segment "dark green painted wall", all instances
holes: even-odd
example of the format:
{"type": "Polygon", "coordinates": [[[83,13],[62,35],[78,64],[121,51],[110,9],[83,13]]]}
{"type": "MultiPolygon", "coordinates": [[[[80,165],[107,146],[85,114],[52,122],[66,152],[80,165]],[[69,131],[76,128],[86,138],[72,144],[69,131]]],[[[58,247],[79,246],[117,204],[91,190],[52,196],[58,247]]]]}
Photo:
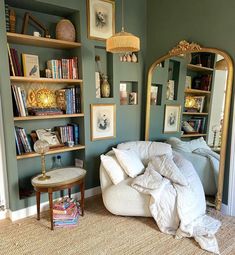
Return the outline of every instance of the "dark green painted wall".
{"type": "MultiPolygon", "coordinates": [[[[148,0],[147,9],[147,50],[146,69],[158,58],[164,55],[180,41],[184,39],[184,40],[196,42],[203,46],[221,49],[225,51],[235,60],[235,46],[234,48],[235,35],[233,32],[235,29],[234,15],[235,3],[233,0],[229,0],[223,3],[219,0],[193,1],[195,0],[180,0],[176,1],[166,0],[148,0]]],[[[227,204],[229,170],[228,172],[229,166],[230,143],[228,141],[228,146],[226,162],[225,176],[223,202],[227,204]]]]}
{"type": "MultiPolygon", "coordinates": [[[[108,55],[108,69],[112,68],[109,74],[112,78],[113,94],[113,98],[103,99],[95,99],[95,46],[105,47],[104,42],[87,39],[86,0],[79,1],[75,0],[66,1],[52,0],[42,0],[28,1],[24,0],[20,1],[9,0],[8,3],[12,3],[16,6],[20,8],[24,7],[34,11],[41,11],[55,16],[74,16],[73,12],[81,14],[75,20],[80,19],[80,23],[76,25],[82,45],[81,51],[82,57],[82,63],[79,67],[82,74],[84,90],[84,110],[85,116],[84,120],[85,130],[85,134],[84,141],[86,145],[85,156],[85,167],[87,170],[86,185],[86,189],[99,186],[99,158],[100,154],[104,153],[114,146],[123,141],[132,140],[141,140],[142,130],[141,111],[143,107],[142,102],[142,94],[144,87],[144,64],[146,44],[146,2],[143,0],[131,0],[125,1],[125,26],[126,30],[132,32],[141,38],[141,50],[138,54],[138,63],[123,63],[119,62],[119,56],[108,55]],[[108,140],[94,141],[90,141],[90,104],[95,104],[112,103],[116,104],[117,110],[116,114],[117,118],[116,132],[116,138],[108,140]],[[138,82],[138,105],[130,106],[120,106],[119,97],[119,85],[120,81],[131,81],[138,82]]],[[[19,178],[33,175],[35,169],[40,170],[40,159],[35,159],[23,160],[18,162],[15,158],[15,148],[13,132],[14,123],[12,117],[12,110],[10,89],[10,85],[8,73],[6,39],[4,15],[4,1],[0,1],[0,20],[1,24],[0,37],[0,41],[2,48],[0,55],[1,59],[0,64],[0,92],[3,97],[3,107],[4,129],[6,140],[7,168],[10,205],[10,209],[13,211],[35,204],[35,197],[19,200],[18,188],[19,178]]],[[[116,31],[121,30],[121,0],[115,1],[116,9],[116,31]]],[[[46,48],[44,53],[40,53],[42,58],[47,57],[46,48]]],[[[44,195],[41,201],[46,201],[48,196],[44,195]]],[[[55,126],[57,120],[53,120],[52,126],[55,126]]],[[[32,124],[26,124],[29,131],[32,124]]],[[[48,157],[47,162],[48,167],[50,167],[49,161],[48,157]]],[[[41,125],[46,125],[44,121],[41,125]]],[[[36,124],[41,126],[40,122],[36,124]]],[[[66,157],[65,153],[62,157],[66,157]]]]}

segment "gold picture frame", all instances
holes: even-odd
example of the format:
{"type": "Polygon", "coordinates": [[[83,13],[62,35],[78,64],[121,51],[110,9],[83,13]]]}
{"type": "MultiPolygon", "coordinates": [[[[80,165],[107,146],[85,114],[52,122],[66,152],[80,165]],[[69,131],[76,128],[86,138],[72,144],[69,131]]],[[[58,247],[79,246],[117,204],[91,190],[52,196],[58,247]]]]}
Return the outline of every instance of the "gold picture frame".
{"type": "Polygon", "coordinates": [[[115,138],[116,136],[116,105],[114,104],[91,104],[91,117],[90,121],[91,131],[91,141],[115,138]]]}
{"type": "Polygon", "coordinates": [[[180,122],[181,106],[179,105],[165,105],[164,125],[163,132],[164,133],[175,133],[181,131],[179,130],[180,126],[180,122]]]}
{"type": "Polygon", "coordinates": [[[90,39],[101,40],[105,40],[115,34],[115,2],[111,0],[87,0],[87,24],[88,38],[90,39]]]}

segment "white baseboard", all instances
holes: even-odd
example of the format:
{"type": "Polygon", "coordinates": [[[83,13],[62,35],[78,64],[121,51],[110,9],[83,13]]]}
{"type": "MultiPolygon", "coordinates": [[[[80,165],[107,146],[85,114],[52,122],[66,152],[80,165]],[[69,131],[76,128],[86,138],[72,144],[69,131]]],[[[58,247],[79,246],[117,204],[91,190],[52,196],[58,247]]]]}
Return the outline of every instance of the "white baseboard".
{"type": "MultiPolygon", "coordinates": [[[[37,212],[37,210],[36,205],[15,211],[13,211],[9,210],[9,212],[8,217],[12,220],[10,221],[14,221],[31,216],[36,214],[37,212]]],[[[96,188],[92,188],[85,191],[85,198],[91,197],[93,196],[101,193],[101,188],[99,187],[94,187],[96,188]]],[[[41,212],[49,209],[49,202],[45,202],[40,204],[40,208],[41,212]]],[[[72,197],[76,197],[76,198],[80,199],[80,192],[78,193],[72,194],[72,197]]]]}
{"type": "Polygon", "coordinates": [[[229,210],[228,205],[222,203],[221,209],[221,213],[224,215],[229,215],[229,210]]]}

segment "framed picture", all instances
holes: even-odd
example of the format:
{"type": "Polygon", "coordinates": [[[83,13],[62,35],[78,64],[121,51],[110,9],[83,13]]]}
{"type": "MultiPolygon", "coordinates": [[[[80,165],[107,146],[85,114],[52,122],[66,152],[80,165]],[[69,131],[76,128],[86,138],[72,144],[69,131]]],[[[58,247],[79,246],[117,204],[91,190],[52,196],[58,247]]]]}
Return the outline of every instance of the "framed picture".
{"type": "Polygon", "coordinates": [[[39,60],[37,55],[26,54],[22,54],[22,59],[24,75],[26,77],[38,78],[40,77],[39,70],[39,60]]]}
{"type": "Polygon", "coordinates": [[[105,40],[115,34],[115,2],[111,0],[87,0],[87,12],[88,38],[93,39],[101,40],[105,40]]]}
{"type": "Polygon", "coordinates": [[[163,132],[166,133],[172,133],[179,132],[180,123],[180,119],[181,107],[180,105],[165,105],[165,111],[164,124],[164,128],[163,132]]]}
{"type": "Polygon", "coordinates": [[[61,144],[57,135],[56,132],[53,132],[49,129],[37,129],[36,132],[38,139],[47,141],[48,142],[50,147],[53,146],[57,146],[61,144]]]}
{"type": "Polygon", "coordinates": [[[114,104],[91,104],[91,140],[93,141],[97,140],[114,138],[116,135],[116,105],[114,104]]]}

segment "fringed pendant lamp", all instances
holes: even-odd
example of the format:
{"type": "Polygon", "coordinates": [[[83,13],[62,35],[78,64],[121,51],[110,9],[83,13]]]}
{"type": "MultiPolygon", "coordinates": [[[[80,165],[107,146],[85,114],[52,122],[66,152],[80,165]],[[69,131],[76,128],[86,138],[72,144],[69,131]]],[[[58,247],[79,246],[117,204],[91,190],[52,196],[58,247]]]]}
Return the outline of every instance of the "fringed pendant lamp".
{"type": "Polygon", "coordinates": [[[113,53],[119,53],[136,52],[140,50],[140,39],[134,35],[130,33],[124,31],[124,21],[123,0],[122,1],[122,28],[121,32],[117,33],[106,40],[106,51],[113,53]]]}

